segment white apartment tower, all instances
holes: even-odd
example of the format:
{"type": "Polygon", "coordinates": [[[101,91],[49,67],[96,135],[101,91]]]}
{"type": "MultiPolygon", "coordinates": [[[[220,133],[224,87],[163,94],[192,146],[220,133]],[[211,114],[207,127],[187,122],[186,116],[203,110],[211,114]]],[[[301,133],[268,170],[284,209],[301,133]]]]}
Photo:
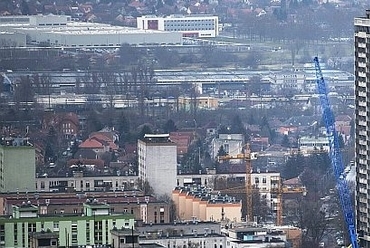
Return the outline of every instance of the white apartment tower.
{"type": "Polygon", "coordinates": [[[355,125],[356,131],[355,135],[356,187],[356,218],[357,230],[360,241],[360,246],[366,248],[370,247],[370,186],[369,180],[370,166],[370,160],[369,158],[370,152],[369,148],[370,144],[370,105],[366,103],[370,103],[370,19],[370,10],[366,10],[366,17],[355,18],[354,22],[355,28],[355,125]]]}
{"type": "Polygon", "coordinates": [[[148,181],[153,190],[156,195],[160,195],[167,194],[171,197],[172,191],[176,186],[177,166],[177,146],[169,138],[169,134],[146,134],[142,140],[138,140],[138,158],[139,178],[144,181],[148,181]]]}

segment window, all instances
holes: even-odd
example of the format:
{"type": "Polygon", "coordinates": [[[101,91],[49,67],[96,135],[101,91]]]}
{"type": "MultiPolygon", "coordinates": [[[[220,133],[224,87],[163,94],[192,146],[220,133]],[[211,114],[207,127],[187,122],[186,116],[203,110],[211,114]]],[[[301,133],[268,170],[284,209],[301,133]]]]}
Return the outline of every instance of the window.
{"type": "Polygon", "coordinates": [[[53,227],[54,229],[58,229],[59,227],[59,222],[53,222],[53,227]]]}

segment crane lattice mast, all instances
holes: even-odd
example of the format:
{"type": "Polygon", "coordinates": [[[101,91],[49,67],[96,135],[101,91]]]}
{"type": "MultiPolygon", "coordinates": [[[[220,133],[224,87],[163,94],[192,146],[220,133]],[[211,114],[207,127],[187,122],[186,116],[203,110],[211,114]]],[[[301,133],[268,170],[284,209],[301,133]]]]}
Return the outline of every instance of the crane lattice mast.
{"type": "Polygon", "coordinates": [[[350,192],[344,173],[344,167],[339,142],[338,134],[335,128],[335,118],[333,113],[331,107],[328,97],[328,92],[327,88],[326,83],[323,77],[319,62],[318,57],[315,57],[314,60],[315,65],[316,77],[317,89],[319,94],[322,112],[326,128],[327,135],[329,143],[329,156],[331,160],[331,164],[333,169],[336,181],[336,186],[338,193],[343,214],[347,227],[351,241],[352,248],[359,248],[355,223],[355,219],[354,210],[351,200],[350,192]]]}

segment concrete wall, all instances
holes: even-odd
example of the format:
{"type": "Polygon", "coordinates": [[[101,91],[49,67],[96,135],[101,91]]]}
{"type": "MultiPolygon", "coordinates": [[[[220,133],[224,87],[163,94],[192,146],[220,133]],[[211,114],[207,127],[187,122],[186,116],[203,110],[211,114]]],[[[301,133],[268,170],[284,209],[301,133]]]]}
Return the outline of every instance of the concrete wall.
{"type": "Polygon", "coordinates": [[[2,182],[0,186],[0,192],[18,192],[35,191],[35,151],[34,147],[28,146],[0,146],[0,167],[3,171],[3,177],[2,182]]]}
{"type": "Polygon", "coordinates": [[[139,140],[138,145],[139,167],[139,175],[142,180],[147,180],[154,191],[155,195],[161,195],[166,194],[171,196],[173,190],[176,186],[177,166],[177,148],[176,144],[172,143],[146,143],[139,140]]]}

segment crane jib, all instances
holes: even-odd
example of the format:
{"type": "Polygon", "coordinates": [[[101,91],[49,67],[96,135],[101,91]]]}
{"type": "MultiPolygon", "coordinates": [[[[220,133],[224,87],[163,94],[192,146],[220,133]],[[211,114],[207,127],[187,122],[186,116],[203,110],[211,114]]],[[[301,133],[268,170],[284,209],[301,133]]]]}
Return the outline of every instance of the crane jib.
{"type": "Polygon", "coordinates": [[[343,214],[347,227],[351,243],[352,248],[359,248],[355,223],[354,210],[351,201],[350,191],[343,173],[344,168],[343,164],[341,151],[339,145],[338,135],[335,128],[335,117],[332,111],[328,96],[328,93],[326,85],[320,66],[318,57],[315,57],[314,60],[315,65],[316,77],[317,88],[320,100],[322,112],[328,136],[329,144],[329,154],[335,177],[336,181],[336,186],[337,188],[343,214]]]}

